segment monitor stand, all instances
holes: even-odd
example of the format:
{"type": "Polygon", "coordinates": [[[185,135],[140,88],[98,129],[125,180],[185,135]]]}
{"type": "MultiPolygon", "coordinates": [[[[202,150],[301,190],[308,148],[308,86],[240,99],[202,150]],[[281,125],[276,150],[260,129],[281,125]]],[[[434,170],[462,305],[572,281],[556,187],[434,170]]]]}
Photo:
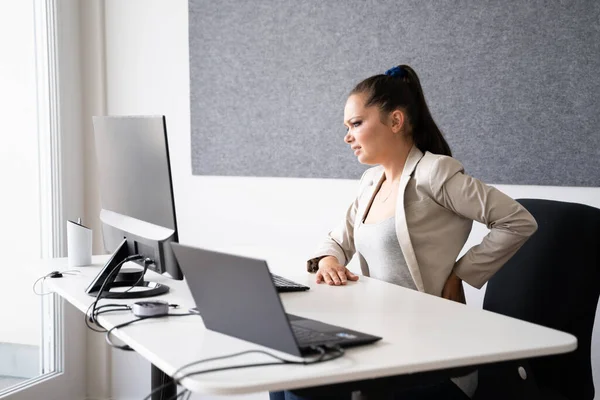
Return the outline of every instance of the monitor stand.
{"type": "MultiPolygon", "coordinates": [[[[106,281],[106,284],[102,294],[102,298],[126,299],[142,298],[156,296],[169,292],[169,286],[155,282],[145,281],[140,282],[129,291],[110,291],[110,289],[117,288],[131,287],[138,279],[135,279],[132,283],[132,278],[127,276],[130,272],[123,273],[120,278],[118,275],[125,259],[133,254],[130,254],[126,239],[124,239],[108,261],[86,290],[87,294],[96,297],[102,286],[106,281]]],[[[138,278],[142,274],[137,274],[138,278]]]]}

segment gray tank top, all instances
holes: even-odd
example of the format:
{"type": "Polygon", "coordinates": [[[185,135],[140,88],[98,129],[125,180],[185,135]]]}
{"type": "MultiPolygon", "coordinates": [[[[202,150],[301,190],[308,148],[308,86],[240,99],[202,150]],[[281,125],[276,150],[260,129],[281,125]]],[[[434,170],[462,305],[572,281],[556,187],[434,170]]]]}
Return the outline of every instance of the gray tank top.
{"type": "MultiPolygon", "coordinates": [[[[395,228],[395,218],[393,217],[373,224],[365,224],[360,220],[355,235],[355,244],[358,256],[363,259],[361,265],[367,268],[362,270],[363,275],[416,290],[415,284],[409,271],[397,238],[395,228]]],[[[465,376],[451,379],[468,397],[472,397],[477,384],[477,371],[465,376]]]]}
{"type": "Polygon", "coordinates": [[[357,252],[364,262],[368,269],[361,271],[364,275],[408,288],[417,290],[408,268],[396,235],[395,224],[395,218],[391,217],[387,219],[374,224],[365,224],[360,220],[355,236],[355,244],[357,252]]]}

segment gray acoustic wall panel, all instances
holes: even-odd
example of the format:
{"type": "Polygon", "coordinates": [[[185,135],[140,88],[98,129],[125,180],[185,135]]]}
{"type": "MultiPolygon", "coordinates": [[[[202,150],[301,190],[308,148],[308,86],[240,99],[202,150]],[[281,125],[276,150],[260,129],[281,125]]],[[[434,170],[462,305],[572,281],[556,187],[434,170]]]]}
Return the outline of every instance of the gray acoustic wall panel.
{"type": "Polygon", "coordinates": [[[432,113],[458,159],[463,162],[469,174],[492,183],[585,186],[600,186],[600,2],[593,0],[565,1],[427,1],[301,0],[221,1],[189,0],[192,150],[193,174],[206,175],[341,178],[357,179],[366,167],[359,164],[344,141],[343,110],[348,91],[362,79],[402,63],[412,65],[420,77],[432,113]]]}

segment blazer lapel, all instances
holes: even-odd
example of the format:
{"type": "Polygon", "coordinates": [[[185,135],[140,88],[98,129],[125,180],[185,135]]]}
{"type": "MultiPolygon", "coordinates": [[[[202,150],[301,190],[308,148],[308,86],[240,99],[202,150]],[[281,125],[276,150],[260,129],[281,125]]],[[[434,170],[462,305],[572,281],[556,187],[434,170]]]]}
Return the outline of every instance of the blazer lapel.
{"type": "Polygon", "coordinates": [[[414,170],[424,154],[415,146],[413,146],[407,158],[399,184],[395,216],[396,226],[396,235],[406,261],[409,270],[416,286],[419,291],[424,292],[424,287],[422,278],[419,267],[409,234],[406,218],[404,204],[404,195],[406,187],[414,170]]]}

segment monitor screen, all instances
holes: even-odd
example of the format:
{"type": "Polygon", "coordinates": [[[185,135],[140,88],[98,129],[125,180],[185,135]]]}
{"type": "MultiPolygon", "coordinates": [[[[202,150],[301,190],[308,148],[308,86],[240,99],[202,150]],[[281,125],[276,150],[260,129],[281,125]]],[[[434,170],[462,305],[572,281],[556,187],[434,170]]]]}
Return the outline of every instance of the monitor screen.
{"type": "MultiPolygon", "coordinates": [[[[100,216],[104,246],[107,251],[114,252],[126,241],[129,255],[138,254],[152,261],[147,268],[174,279],[182,279],[183,277],[170,246],[170,242],[177,242],[178,238],[166,128],[165,116],[102,116],[93,118],[101,202],[100,216]]],[[[143,265],[141,259],[138,264],[143,265]]]]}

